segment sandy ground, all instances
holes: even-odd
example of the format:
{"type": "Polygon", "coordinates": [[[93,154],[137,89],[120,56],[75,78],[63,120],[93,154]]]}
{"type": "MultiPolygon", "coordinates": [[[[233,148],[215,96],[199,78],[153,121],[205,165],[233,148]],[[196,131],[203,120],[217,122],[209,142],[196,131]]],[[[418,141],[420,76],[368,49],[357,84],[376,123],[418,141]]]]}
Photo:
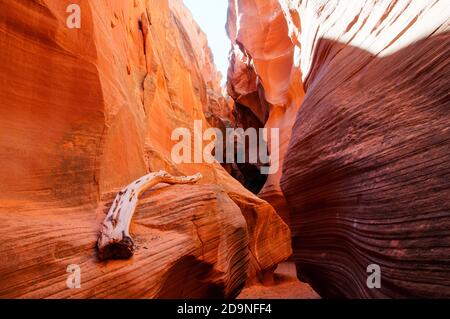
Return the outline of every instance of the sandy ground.
{"type": "Polygon", "coordinates": [[[256,285],[245,288],[238,297],[238,299],[320,299],[320,297],[308,284],[300,282],[297,278],[295,264],[291,262],[279,264],[274,275],[274,285],[268,286],[256,285]]]}

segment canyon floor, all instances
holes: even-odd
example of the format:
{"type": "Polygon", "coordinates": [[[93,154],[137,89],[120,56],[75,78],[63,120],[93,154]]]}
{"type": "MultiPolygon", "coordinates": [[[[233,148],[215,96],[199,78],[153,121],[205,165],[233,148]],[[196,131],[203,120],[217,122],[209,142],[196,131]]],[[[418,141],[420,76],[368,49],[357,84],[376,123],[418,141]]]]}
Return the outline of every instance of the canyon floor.
{"type": "Polygon", "coordinates": [[[245,288],[238,297],[238,299],[320,299],[320,297],[308,284],[300,282],[297,278],[296,273],[295,262],[286,262],[278,265],[278,266],[274,274],[274,284],[265,286],[261,285],[255,285],[245,288]]]}

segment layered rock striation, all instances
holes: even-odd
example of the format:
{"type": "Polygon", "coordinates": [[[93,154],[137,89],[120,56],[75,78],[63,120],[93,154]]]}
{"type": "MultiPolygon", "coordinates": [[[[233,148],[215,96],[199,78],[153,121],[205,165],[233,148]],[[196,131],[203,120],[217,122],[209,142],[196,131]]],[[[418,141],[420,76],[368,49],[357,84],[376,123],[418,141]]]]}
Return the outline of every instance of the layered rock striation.
{"type": "Polygon", "coordinates": [[[266,125],[272,125],[270,119],[289,130],[288,146],[281,153],[282,175],[268,182],[263,191],[279,184],[290,212],[294,255],[300,279],[309,282],[322,297],[373,298],[400,297],[450,297],[450,291],[450,182],[450,113],[449,14],[447,1],[324,1],[318,0],[274,1],[242,1],[230,1],[228,26],[233,49],[228,77],[230,94],[257,114],[268,114],[266,125]],[[380,266],[381,287],[371,288],[370,265],[380,266]],[[300,83],[293,82],[300,74],[300,83]],[[295,86],[297,92],[290,94],[295,86]]]}
{"type": "Polygon", "coordinates": [[[262,279],[291,254],[289,229],[270,205],[245,189],[217,163],[178,164],[171,159],[173,129],[184,127],[192,131],[194,120],[200,120],[205,128],[216,122],[231,121],[231,105],[220,89],[220,76],[215,69],[205,37],[180,0],[114,1],[63,1],[57,0],[21,1],[0,1],[0,148],[0,175],[0,231],[3,235],[0,247],[0,297],[149,298],[235,297],[247,282],[262,279]],[[123,187],[139,177],[162,169],[176,176],[200,173],[204,176],[198,185],[163,185],[142,195],[130,229],[138,247],[130,260],[99,261],[95,246],[100,226],[116,193],[123,187]],[[81,272],[81,289],[69,289],[66,284],[68,265],[79,265],[81,272]],[[81,28],[67,28],[68,5],[77,3],[81,10],[81,28]]]}

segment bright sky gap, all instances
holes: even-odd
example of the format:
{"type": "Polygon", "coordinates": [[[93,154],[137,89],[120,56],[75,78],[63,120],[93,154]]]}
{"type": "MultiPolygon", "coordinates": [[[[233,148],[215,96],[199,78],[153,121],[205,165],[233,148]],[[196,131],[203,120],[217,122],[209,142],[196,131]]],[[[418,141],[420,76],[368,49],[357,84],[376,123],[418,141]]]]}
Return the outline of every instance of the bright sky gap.
{"type": "Polygon", "coordinates": [[[185,4],[191,12],[195,20],[203,31],[207,35],[209,47],[211,48],[214,57],[214,61],[217,68],[222,74],[222,83],[226,83],[226,79],[228,64],[228,55],[230,48],[230,41],[226,33],[225,27],[227,16],[228,0],[184,0],[185,4]]]}

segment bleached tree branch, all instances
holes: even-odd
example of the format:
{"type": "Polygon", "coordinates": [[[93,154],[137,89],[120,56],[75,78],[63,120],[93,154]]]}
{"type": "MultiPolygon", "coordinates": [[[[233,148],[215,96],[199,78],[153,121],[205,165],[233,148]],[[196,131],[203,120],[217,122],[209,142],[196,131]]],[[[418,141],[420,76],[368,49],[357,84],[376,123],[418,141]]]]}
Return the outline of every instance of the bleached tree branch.
{"type": "Polygon", "coordinates": [[[129,233],[131,221],[138,204],[139,197],[143,192],[159,183],[176,184],[191,184],[196,182],[203,177],[200,173],[190,176],[173,176],[163,170],[159,172],[149,173],[130,184],[118,193],[108,213],[103,222],[101,231],[97,243],[99,259],[103,260],[108,259],[126,259],[131,257],[135,250],[135,245],[132,238],[129,233]]]}

